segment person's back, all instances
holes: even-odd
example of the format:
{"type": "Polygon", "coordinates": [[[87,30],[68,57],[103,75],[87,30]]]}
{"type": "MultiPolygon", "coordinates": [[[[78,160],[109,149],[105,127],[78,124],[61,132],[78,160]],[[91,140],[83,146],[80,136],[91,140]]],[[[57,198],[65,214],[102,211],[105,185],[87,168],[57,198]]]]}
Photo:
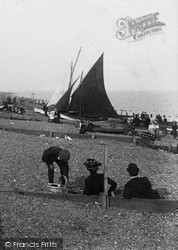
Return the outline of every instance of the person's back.
{"type": "MultiPolygon", "coordinates": [[[[98,195],[102,192],[104,192],[104,174],[99,174],[97,173],[98,167],[99,165],[100,167],[101,163],[96,161],[93,159],[89,159],[83,164],[86,166],[90,173],[90,177],[89,175],[85,180],[85,188],[83,192],[83,194],[88,195],[98,195]]],[[[111,196],[113,191],[116,189],[117,185],[117,183],[110,178],[108,178],[108,183],[110,186],[109,190],[108,191],[108,195],[111,196]]]]}
{"type": "Polygon", "coordinates": [[[43,152],[42,159],[43,162],[47,162],[47,163],[51,164],[55,161],[56,161],[58,157],[58,153],[62,150],[62,148],[57,146],[52,146],[50,147],[43,152]]]}
{"type": "Polygon", "coordinates": [[[127,169],[131,178],[125,185],[123,193],[123,197],[127,199],[136,198],[154,199],[158,199],[161,198],[158,192],[157,191],[152,189],[152,187],[151,183],[148,179],[147,177],[139,177],[138,172],[139,174],[139,169],[135,163],[130,163],[127,169]]]}
{"type": "Polygon", "coordinates": [[[126,183],[125,188],[123,193],[123,197],[128,199],[135,198],[141,198],[150,199],[148,198],[155,199],[159,199],[160,197],[157,191],[152,189],[151,186],[151,184],[147,177],[134,177],[136,178],[132,178],[129,182],[126,183]]]}
{"type": "Polygon", "coordinates": [[[99,193],[104,191],[104,175],[102,174],[101,174],[96,173],[92,174],[85,179],[85,190],[83,192],[84,194],[89,195],[97,195],[101,194],[99,193]]]}
{"type": "MultiPolygon", "coordinates": [[[[90,195],[98,195],[102,192],[104,192],[104,174],[103,174],[94,173],[85,179],[85,191],[84,189],[83,194],[90,195]]],[[[117,183],[111,179],[109,177],[108,180],[108,184],[111,185],[110,189],[108,191],[108,195],[111,196],[111,192],[115,190],[117,186],[117,183]]]]}

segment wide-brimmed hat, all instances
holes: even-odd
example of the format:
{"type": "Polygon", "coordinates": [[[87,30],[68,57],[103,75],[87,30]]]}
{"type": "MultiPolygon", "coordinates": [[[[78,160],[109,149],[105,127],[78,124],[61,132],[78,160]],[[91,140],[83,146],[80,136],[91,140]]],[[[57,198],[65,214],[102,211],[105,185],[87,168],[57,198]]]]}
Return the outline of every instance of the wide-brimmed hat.
{"type": "Polygon", "coordinates": [[[98,161],[97,161],[94,159],[87,159],[86,162],[85,162],[82,164],[86,166],[88,170],[92,170],[95,171],[99,168],[98,167],[102,165],[102,163],[98,161]]]}
{"type": "Polygon", "coordinates": [[[59,154],[58,154],[63,161],[68,161],[70,158],[70,153],[67,149],[63,149],[61,150],[60,150],[59,154]]]}
{"type": "Polygon", "coordinates": [[[128,166],[127,170],[131,176],[132,174],[133,176],[138,175],[139,169],[135,163],[130,163],[128,166]]]}

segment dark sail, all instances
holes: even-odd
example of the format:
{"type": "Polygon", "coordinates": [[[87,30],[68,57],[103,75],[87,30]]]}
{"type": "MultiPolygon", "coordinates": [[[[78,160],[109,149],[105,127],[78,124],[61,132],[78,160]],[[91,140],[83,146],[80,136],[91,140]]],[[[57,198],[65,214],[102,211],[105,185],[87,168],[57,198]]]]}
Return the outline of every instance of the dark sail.
{"type": "Polygon", "coordinates": [[[76,81],[68,88],[68,89],[64,94],[59,100],[56,104],[55,107],[56,107],[58,111],[62,113],[62,112],[66,112],[68,108],[69,104],[70,97],[72,89],[76,81]]]}
{"type": "Polygon", "coordinates": [[[118,118],[118,115],[114,109],[106,93],[105,86],[104,88],[103,69],[103,53],[101,56],[94,65],[85,77],[82,82],[79,86],[75,91],[72,96],[71,102],[69,107],[69,111],[74,114],[75,114],[80,117],[93,118],[118,118]]]}

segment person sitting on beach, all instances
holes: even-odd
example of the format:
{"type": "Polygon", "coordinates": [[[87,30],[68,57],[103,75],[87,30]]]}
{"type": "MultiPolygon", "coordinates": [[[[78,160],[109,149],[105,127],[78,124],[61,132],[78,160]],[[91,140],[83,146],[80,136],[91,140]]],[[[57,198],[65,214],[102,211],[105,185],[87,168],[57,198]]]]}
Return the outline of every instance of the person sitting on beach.
{"type": "MultiPolygon", "coordinates": [[[[83,194],[88,195],[98,195],[102,192],[104,192],[104,176],[103,172],[102,174],[97,173],[98,169],[98,167],[102,165],[102,163],[97,161],[94,159],[86,159],[88,160],[84,163],[83,164],[88,168],[86,169],[90,172],[90,176],[88,176],[85,180],[85,188],[83,192],[83,194]]],[[[108,178],[108,183],[110,186],[108,193],[109,196],[115,196],[114,193],[115,188],[116,190],[117,184],[114,180],[113,180],[110,178],[108,178]]]]}
{"type": "Polygon", "coordinates": [[[146,177],[141,177],[137,174],[139,174],[139,169],[135,163],[130,163],[128,166],[127,170],[131,178],[125,185],[123,193],[123,197],[127,199],[136,198],[155,199],[160,199],[161,197],[159,193],[155,190],[152,189],[152,186],[148,178],[146,177]]]}
{"type": "MultiPolygon", "coordinates": [[[[69,176],[69,170],[68,161],[70,158],[70,152],[66,149],[56,146],[51,146],[50,148],[46,149],[43,153],[42,157],[42,161],[45,162],[48,168],[48,177],[49,183],[53,183],[54,181],[54,170],[55,166],[53,164],[55,161],[58,166],[59,166],[61,174],[61,176],[66,176],[67,180],[69,176]]],[[[63,182],[62,184],[64,184],[63,182]]]]}
{"type": "Polygon", "coordinates": [[[87,132],[94,132],[93,129],[95,126],[94,124],[90,123],[88,125],[82,124],[80,130],[79,129],[79,134],[87,134],[87,132]]]}
{"type": "Polygon", "coordinates": [[[134,124],[133,126],[133,121],[131,120],[127,120],[125,124],[124,125],[124,133],[125,135],[134,136],[138,136],[138,133],[135,129],[134,124]]]}

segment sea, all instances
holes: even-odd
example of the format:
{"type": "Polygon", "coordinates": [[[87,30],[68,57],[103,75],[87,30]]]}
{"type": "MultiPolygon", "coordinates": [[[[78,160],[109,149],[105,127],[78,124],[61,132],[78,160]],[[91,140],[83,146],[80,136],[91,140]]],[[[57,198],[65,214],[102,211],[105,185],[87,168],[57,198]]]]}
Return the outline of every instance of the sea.
{"type": "Polygon", "coordinates": [[[156,118],[156,115],[159,114],[163,117],[164,116],[166,116],[167,120],[170,121],[178,121],[178,91],[117,91],[113,92],[108,92],[108,97],[112,100],[112,104],[117,111],[118,114],[125,114],[127,113],[129,115],[134,113],[137,114],[141,114],[142,112],[146,112],[147,114],[152,115],[153,119],[156,118]]]}
{"type": "MultiPolygon", "coordinates": [[[[153,119],[159,114],[163,117],[165,115],[169,122],[174,120],[178,121],[178,91],[132,91],[107,91],[107,94],[113,106],[117,111],[118,114],[126,114],[131,115],[136,114],[140,114],[145,111],[147,114],[152,115],[153,119]]],[[[40,99],[49,100],[54,92],[48,91],[33,91],[35,99],[40,99]]],[[[20,94],[22,96],[30,97],[32,92],[25,92],[20,94]]]]}

